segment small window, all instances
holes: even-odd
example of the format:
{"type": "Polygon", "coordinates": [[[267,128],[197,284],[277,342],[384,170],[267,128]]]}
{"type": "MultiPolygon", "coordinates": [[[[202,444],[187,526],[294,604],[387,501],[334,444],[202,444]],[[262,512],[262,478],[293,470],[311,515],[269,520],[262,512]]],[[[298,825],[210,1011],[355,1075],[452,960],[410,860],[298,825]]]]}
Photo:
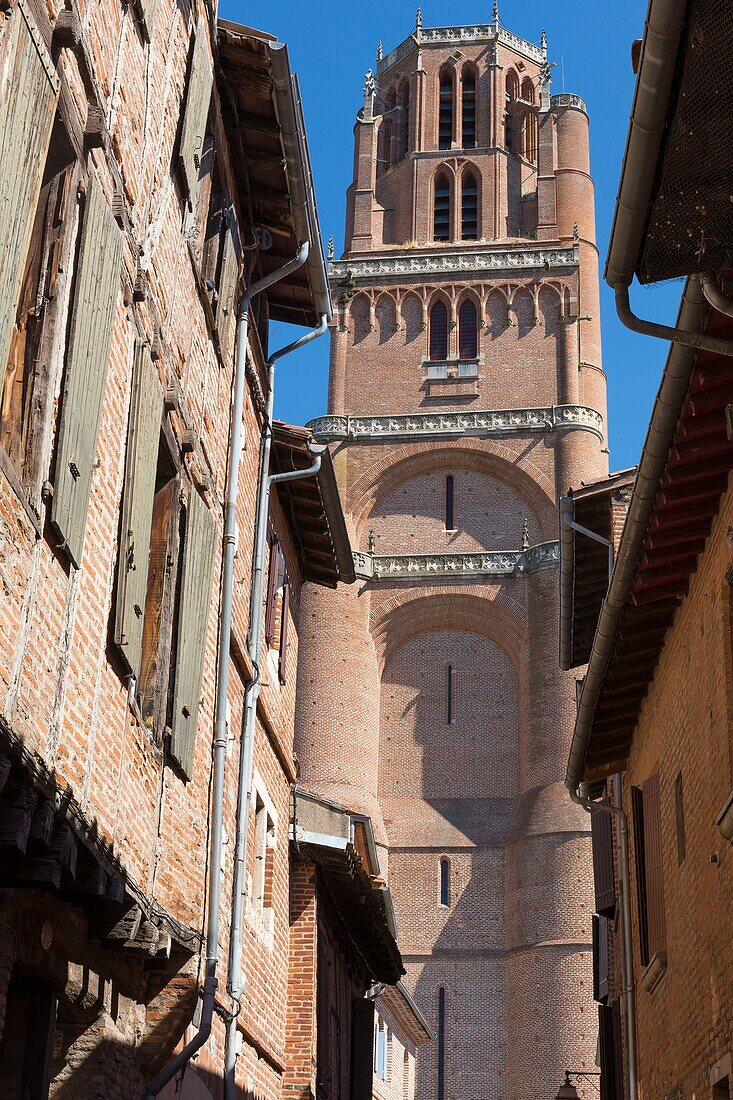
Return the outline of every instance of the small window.
{"type": "Polygon", "coordinates": [[[449,474],[446,478],[445,520],[445,525],[446,531],[451,532],[455,530],[454,519],[454,476],[449,474]]]}
{"type": "Polygon", "coordinates": [[[440,987],[438,991],[438,1061],[437,1084],[437,1100],[445,1100],[445,991],[444,987],[440,987]]]}
{"type": "Polygon", "coordinates": [[[436,177],[435,184],[433,237],[437,241],[450,241],[451,189],[450,180],[446,172],[442,172],[436,177]]]}
{"type": "Polygon", "coordinates": [[[447,724],[451,725],[455,723],[456,719],[455,698],[455,669],[452,664],[448,664],[446,674],[446,718],[447,724]]]}
{"type": "Polygon", "coordinates": [[[728,1074],[725,1077],[721,1078],[712,1085],[712,1100],[730,1100],[731,1095],[730,1088],[730,1079],[728,1074]]]}
{"type": "Polygon", "coordinates": [[[429,337],[429,356],[431,361],[446,361],[448,354],[448,312],[446,303],[439,299],[433,306],[430,312],[429,337]]]}
{"type": "Polygon", "coordinates": [[[57,1010],[57,996],[51,984],[14,970],[7,989],[5,1025],[0,1044],[0,1082],[3,1096],[34,1099],[48,1096],[51,1074],[51,1062],[57,1010]]]}
{"type": "Polygon", "coordinates": [[[675,809],[677,850],[678,866],[681,866],[685,859],[686,851],[686,840],[684,810],[682,772],[677,775],[675,782],[675,809]]]}
{"type": "Polygon", "coordinates": [[[476,359],[478,355],[478,317],[476,303],[468,297],[462,303],[459,310],[459,359],[468,360],[476,359]]]}
{"type": "Polygon", "coordinates": [[[374,1073],[382,1080],[387,1080],[387,1064],[388,1058],[387,1026],[385,1022],[377,1017],[375,1028],[374,1069],[374,1073]]]}
{"type": "Polygon", "coordinates": [[[651,776],[643,783],[642,788],[632,787],[632,807],[640,957],[641,965],[646,966],[657,952],[664,949],[666,940],[665,927],[663,876],[660,812],[660,794],[659,777],[658,773],[651,776]]]}
{"type": "Polygon", "coordinates": [[[275,821],[262,796],[257,792],[255,802],[255,844],[253,862],[252,889],[252,903],[256,913],[261,916],[273,907],[273,859],[275,847],[275,821]]]}
{"type": "Polygon", "coordinates": [[[448,907],[450,904],[450,861],[445,857],[440,860],[440,902],[441,906],[448,907]]]}
{"type": "Polygon", "coordinates": [[[469,70],[463,73],[462,90],[462,142],[464,149],[474,148],[476,144],[476,79],[473,71],[469,70]]]}
{"type": "Polygon", "coordinates": [[[447,71],[441,74],[439,92],[438,148],[443,149],[450,149],[453,142],[453,109],[454,89],[453,74],[447,71]]]}
{"type": "Polygon", "coordinates": [[[461,196],[461,236],[463,240],[478,240],[478,184],[475,176],[470,172],[464,174],[462,181],[461,196]]]}

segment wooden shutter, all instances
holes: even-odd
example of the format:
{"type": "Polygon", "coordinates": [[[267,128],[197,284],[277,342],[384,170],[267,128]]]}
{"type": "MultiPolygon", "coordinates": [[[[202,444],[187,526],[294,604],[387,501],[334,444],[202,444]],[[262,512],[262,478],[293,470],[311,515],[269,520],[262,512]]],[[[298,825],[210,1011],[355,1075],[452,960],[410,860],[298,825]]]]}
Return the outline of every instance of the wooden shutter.
{"type": "Polygon", "coordinates": [[[605,811],[593,811],[591,815],[591,830],[596,912],[606,916],[612,916],[616,907],[614,861],[613,830],[611,814],[605,811]]]}
{"type": "Polygon", "coordinates": [[[429,352],[430,361],[443,361],[447,359],[448,351],[448,314],[447,307],[444,302],[439,301],[434,304],[430,313],[429,352]]]}
{"type": "Polygon", "coordinates": [[[268,645],[272,643],[274,636],[276,622],[277,594],[280,572],[280,565],[281,549],[277,538],[273,536],[270,546],[270,553],[268,579],[265,613],[265,639],[268,645]]]}
{"type": "Polygon", "coordinates": [[[354,999],[352,1016],[353,1022],[351,1050],[351,1100],[372,1100],[373,1065],[373,1048],[375,1024],[375,1015],[374,1000],[354,999]]]}
{"type": "Polygon", "coordinates": [[[0,67],[0,379],[4,369],[15,319],[26,255],[38,200],[59,90],[59,79],[39,32],[23,0],[17,0],[10,13],[10,21],[3,33],[4,39],[2,63],[0,67]]]}
{"type": "Polygon", "coordinates": [[[88,182],[66,360],[56,461],[51,518],[74,565],[79,567],[81,560],[101,408],[115,308],[118,299],[121,250],[120,233],[95,177],[91,175],[88,182]]]}
{"type": "Polygon", "coordinates": [[[240,261],[239,244],[232,211],[230,212],[224,240],[216,318],[223,358],[227,361],[232,351],[236,329],[235,319],[237,312],[237,291],[240,261]]]}
{"type": "Polygon", "coordinates": [[[206,24],[200,15],[196,28],[179,149],[179,158],[186,196],[191,209],[195,209],[200,171],[213,78],[213,72],[207,45],[206,24]]]}
{"type": "Polygon", "coordinates": [[[660,813],[660,796],[659,777],[658,773],[648,778],[643,785],[645,854],[648,927],[648,946],[649,958],[653,957],[656,952],[664,950],[666,942],[664,908],[663,862],[660,813]]]}
{"type": "Polygon", "coordinates": [[[179,613],[176,646],[175,677],[172,717],[172,733],[171,752],[185,774],[191,777],[206,639],[215,545],[216,525],[213,516],[198,493],[192,490],[188,504],[179,600],[179,613]]]}
{"type": "Polygon", "coordinates": [[[599,1002],[606,1002],[609,992],[609,923],[606,917],[593,915],[592,931],[593,935],[593,991],[594,999],[599,1002]]]}
{"type": "Polygon", "coordinates": [[[288,643],[289,596],[290,592],[290,584],[286,582],[283,589],[281,616],[280,639],[278,659],[278,674],[281,685],[286,682],[287,653],[288,643]]]}
{"type": "Polygon", "coordinates": [[[634,846],[634,852],[639,938],[640,961],[644,967],[649,963],[649,943],[647,917],[647,890],[644,827],[644,798],[642,790],[636,787],[631,787],[634,846]]]}
{"type": "Polygon", "coordinates": [[[459,359],[476,359],[478,352],[478,330],[477,309],[475,303],[467,298],[462,304],[459,311],[459,359]]]}
{"type": "Polygon", "coordinates": [[[148,348],[139,342],[136,347],[127,446],[117,571],[117,588],[114,639],[133,675],[139,680],[148,572],[153,506],[163,400],[162,387],[148,348]]]}

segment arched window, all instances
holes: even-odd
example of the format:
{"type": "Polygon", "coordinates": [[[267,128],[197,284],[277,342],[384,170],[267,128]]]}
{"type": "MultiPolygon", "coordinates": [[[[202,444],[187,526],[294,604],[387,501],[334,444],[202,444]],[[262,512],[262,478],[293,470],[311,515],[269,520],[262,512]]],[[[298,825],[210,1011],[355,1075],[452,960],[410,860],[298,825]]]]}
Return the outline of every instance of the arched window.
{"type": "Polygon", "coordinates": [[[478,240],[478,186],[476,177],[470,172],[464,172],[461,183],[461,239],[466,240],[478,240]]]}
{"type": "Polygon", "coordinates": [[[433,306],[430,312],[429,335],[429,356],[431,361],[446,361],[448,354],[448,311],[446,303],[439,299],[433,306]]]}
{"type": "Polygon", "coordinates": [[[478,327],[477,308],[475,303],[471,298],[466,298],[459,308],[458,327],[459,359],[476,359],[478,355],[478,327]]]}
{"type": "Polygon", "coordinates": [[[463,71],[462,86],[462,142],[463,148],[474,148],[476,144],[476,79],[474,70],[469,68],[463,71]]]}
{"type": "Polygon", "coordinates": [[[400,130],[399,153],[399,159],[402,159],[407,154],[409,147],[409,108],[410,104],[409,95],[409,82],[405,80],[401,83],[399,99],[400,105],[400,130]]]}
{"type": "Polygon", "coordinates": [[[441,172],[436,178],[435,183],[433,236],[436,241],[446,241],[450,240],[451,190],[450,177],[445,172],[441,172]]]}
{"type": "Polygon", "coordinates": [[[377,176],[381,176],[390,167],[391,157],[392,135],[392,121],[387,119],[383,119],[379,128],[378,137],[377,166],[377,176]]]}
{"type": "MultiPolygon", "coordinates": [[[[453,664],[448,664],[447,668],[446,683],[446,718],[448,726],[455,724],[455,670],[453,664]]],[[[449,480],[452,489],[453,480],[451,476],[449,480]]],[[[450,519],[451,525],[454,521],[451,515],[450,519]]],[[[452,526],[449,530],[456,530],[452,526]]]]}
{"type": "MultiPolygon", "coordinates": [[[[454,523],[454,477],[450,473],[446,478],[446,496],[445,519],[445,527],[446,531],[451,531],[455,530],[454,523]]],[[[452,678],[452,666],[449,665],[448,686],[448,708],[449,716],[448,721],[450,722],[452,678]]]]}
{"type": "Polygon", "coordinates": [[[440,905],[448,907],[450,904],[450,861],[444,856],[440,861],[440,905]]]}
{"type": "Polygon", "coordinates": [[[520,89],[518,75],[511,69],[507,75],[505,84],[506,90],[505,133],[505,149],[509,152],[516,152],[517,135],[516,130],[516,102],[519,97],[520,89]]]}
{"type": "Polygon", "coordinates": [[[446,70],[440,75],[439,98],[438,144],[440,149],[447,149],[451,147],[453,140],[453,111],[454,87],[453,72],[446,70]]]}

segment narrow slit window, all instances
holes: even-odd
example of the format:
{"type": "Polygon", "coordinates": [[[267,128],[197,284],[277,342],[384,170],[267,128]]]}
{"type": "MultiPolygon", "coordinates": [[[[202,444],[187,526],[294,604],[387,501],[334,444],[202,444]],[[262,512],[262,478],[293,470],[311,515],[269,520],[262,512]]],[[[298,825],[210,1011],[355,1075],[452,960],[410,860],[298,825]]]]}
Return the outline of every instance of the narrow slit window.
{"type": "Polygon", "coordinates": [[[476,178],[471,172],[463,176],[461,198],[461,239],[466,240],[478,240],[478,187],[476,178]]]}
{"type": "Polygon", "coordinates": [[[438,1061],[437,1084],[437,1100],[445,1100],[445,991],[444,987],[440,987],[438,991],[438,1061]]]}
{"type": "Polygon", "coordinates": [[[448,313],[446,305],[441,299],[433,305],[430,313],[429,340],[429,356],[431,361],[446,361],[448,351],[448,313]]]}
{"type": "Polygon", "coordinates": [[[400,92],[400,140],[399,159],[403,158],[407,155],[409,147],[409,110],[410,106],[409,91],[409,84],[406,80],[402,85],[400,92]]]}
{"type": "Polygon", "coordinates": [[[445,907],[450,906],[450,861],[446,858],[440,859],[440,904],[445,907]]]}
{"type": "Polygon", "coordinates": [[[476,81],[474,72],[470,71],[463,74],[462,103],[462,143],[464,148],[475,148],[476,144],[476,81]]]}
{"type": "Polygon", "coordinates": [[[446,682],[446,714],[447,724],[451,725],[455,723],[455,669],[450,663],[447,667],[446,682]]]}
{"type": "Polygon", "coordinates": [[[445,527],[447,531],[451,531],[455,530],[454,521],[454,480],[453,475],[447,475],[446,480],[445,517],[445,527]]]}
{"type": "Polygon", "coordinates": [[[453,103],[454,93],[453,76],[449,73],[445,73],[440,77],[439,105],[438,145],[440,149],[449,149],[453,141],[453,103]]]}
{"type": "Polygon", "coordinates": [[[451,193],[449,177],[442,172],[436,179],[435,183],[433,236],[436,241],[448,241],[450,237],[450,201],[451,193]]]}
{"type": "Polygon", "coordinates": [[[460,360],[476,359],[478,354],[478,325],[476,304],[470,299],[466,299],[461,305],[459,312],[459,356],[460,360]]]}

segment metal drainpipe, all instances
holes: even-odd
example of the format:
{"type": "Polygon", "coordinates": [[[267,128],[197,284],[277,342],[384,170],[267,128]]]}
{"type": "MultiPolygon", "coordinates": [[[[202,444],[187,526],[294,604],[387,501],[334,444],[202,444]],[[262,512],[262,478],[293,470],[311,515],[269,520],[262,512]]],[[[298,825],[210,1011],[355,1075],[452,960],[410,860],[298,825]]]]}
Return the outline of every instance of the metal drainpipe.
{"type": "Polygon", "coordinates": [[[248,684],[245,699],[243,730],[241,738],[232,906],[227,989],[234,1003],[228,1020],[225,1053],[225,1100],[236,1100],[237,1021],[243,988],[241,965],[247,844],[252,790],[254,741],[257,705],[261,684],[260,671],[265,564],[270,493],[273,484],[315,476],[319,471],[325,446],[311,446],[311,451],[316,457],[308,469],[268,475],[271,447],[275,384],[275,361],[327,332],[328,318],[325,314],[315,329],[273,354],[268,361],[269,392],[266,418],[261,438],[254,562],[250,595],[248,651],[252,667],[252,678],[248,684]]]}
{"type": "Polygon", "coordinates": [[[628,817],[622,808],[590,799],[587,795],[587,784],[581,783],[579,789],[569,791],[571,800],[592,812],[605,812],[615,817],[619,826],[618,860],[622,926],[622,954],[621,958],[622,980],[622,995],[624,1003],[624,1025],[626,1048],[626,1093],[628,1100],[637,1100],[636,1039],[635,1000],[631,923],[628,817]]]}
{"type": "Polygon", "coordinates": [[[168,1063],[148,1086],[144,1095],[145,1100],[152,1100],[206,1042],[211,1032],[217,987],[219,911],[221,894],[222,830],[227,734],[227,704],[232,615],[234,564],[236,549],[236,508],[242,444],[242,418],[246,371],[250,304],[254,297],[305,264],[311,245],[306,241],[292,260],[246,289],[240,303],[237,334],[237,354],[232,401],[223,545],[220,627],[217,660],[217,687],[212,770],[212,799],[209,868],[205,975],[201,1013],[198,1031],[180,1052],[168,1063]]]}
{"type": "Polygon", "coordinates": [[[641,319],[635,315],[631,309],[629,299],[629,289],[627,285],[617,284],[614,288],[616,307],[619,318],[625,326],[635,332],[697,349],[710,351],[725,356],[733,356],[733,341],[726,340],[641,319]]]}
{"type": "Polygon", "coordinates": [[[701,273],[698,277],[703,293],[708,303],[720,313],[729,317],[733,317],[733,301],[722,292],[715,279],[708,274],[701,273]]]}

